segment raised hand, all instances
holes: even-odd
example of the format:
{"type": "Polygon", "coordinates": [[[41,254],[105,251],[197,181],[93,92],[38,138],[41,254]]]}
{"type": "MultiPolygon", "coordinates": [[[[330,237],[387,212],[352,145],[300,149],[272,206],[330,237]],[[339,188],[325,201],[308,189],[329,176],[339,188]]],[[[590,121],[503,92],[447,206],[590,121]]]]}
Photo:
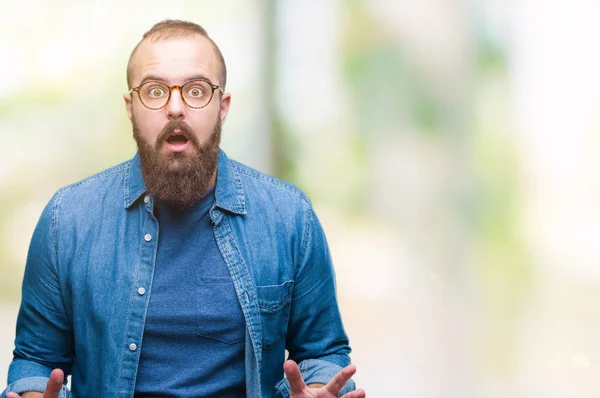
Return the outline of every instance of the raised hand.
{"type": "Polygon", "coordinates": [[[7,398],[58,398],[58,395],[62,387],[64,378],[64,372],[60,369],[54,369],[51,374],[44,393],[36,392],[25,392],[20,396],[13,392],[7,394],[7,398]]]}
{"type": "MultiPolygon", "coordinates": [[[[290,386],[290,398],[327,398],[338,397],[341,390],[348,380],[353,376],[356,371],[356,367],[352,364],[344,368],[333,377],[327,385],[320,387],[311,387],[307,386],[302,378],[300,371],[296,363],[292,360],[287,360],[284,364],[284,371],[289,382],[290,386]]],[[[343,395],[342,398],[366,398],[366,393],[361,388],[343,395]]]]}

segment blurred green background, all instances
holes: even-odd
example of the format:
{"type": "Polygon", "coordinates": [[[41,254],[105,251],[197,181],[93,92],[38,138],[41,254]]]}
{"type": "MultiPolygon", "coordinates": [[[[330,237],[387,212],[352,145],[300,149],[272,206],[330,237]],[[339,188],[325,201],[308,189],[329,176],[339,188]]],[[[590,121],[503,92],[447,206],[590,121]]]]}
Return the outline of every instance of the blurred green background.
{"type": "Polygon", "coordinates": [[[340,304],[358,368],[357,381],[373,397],[597,397],[600,393],[600,310],[596,304],[600,296],[600,159],[600,74],[600,52],[596,50],[600,4],[592,1],[490,0],[346,0],[96,1],[40,0],[3,3],[0,30],[0,305],[0,374],[5,375],[10,362],[21,279],[30,237],[43,207],[57,189],[134,156],[135,146],[121,97],[126,88],[125,69],[129,53],[150,25],[165,18],[187,19],[203,25],[221,48],[228,65],[232,107],[224,127],[223,148],[233,158],[298,185],[309,194],[326,231],[336,266],[340,304]]]}

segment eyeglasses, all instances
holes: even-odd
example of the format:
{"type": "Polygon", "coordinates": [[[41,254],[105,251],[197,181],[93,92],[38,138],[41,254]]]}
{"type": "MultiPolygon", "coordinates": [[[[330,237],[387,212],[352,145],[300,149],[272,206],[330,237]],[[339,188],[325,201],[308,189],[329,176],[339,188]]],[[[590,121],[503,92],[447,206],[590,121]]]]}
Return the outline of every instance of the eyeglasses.
{"type": "Polygon", "coordinates": [[[163,82],[159,81],[147,81],[136,87],[130,90],[137,92],[139,98],[142,104],[147,108],[153,110],[159,110],[164,108],[168,104],[173,88],[178,90],[185,105],[196,110],[207,106],[213,98],[215,90],[220,90],[223,94],[223,89],[216,85],[205,79],[195,79],[185,83],[183,86],[170,86],[163,82]]]}

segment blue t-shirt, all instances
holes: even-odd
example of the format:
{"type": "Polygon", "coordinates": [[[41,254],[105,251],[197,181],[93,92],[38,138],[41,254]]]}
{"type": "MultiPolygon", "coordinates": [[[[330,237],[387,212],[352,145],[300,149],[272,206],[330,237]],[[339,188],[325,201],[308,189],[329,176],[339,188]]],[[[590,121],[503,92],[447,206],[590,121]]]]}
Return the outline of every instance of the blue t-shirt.
{"type": "Polygon", "coordinates": [[[214,188],[196,205],[183,211],[156,200],[154,210],[159,223],[159,238],[156,265],[145,325],[135,389],[135,397],[165,397],[169,396],[202,397],[245,397],[244,343],[245,337],[245,322],[228,269],[217,246],[209,216],[209,211],[214,201],[214,188]]]}

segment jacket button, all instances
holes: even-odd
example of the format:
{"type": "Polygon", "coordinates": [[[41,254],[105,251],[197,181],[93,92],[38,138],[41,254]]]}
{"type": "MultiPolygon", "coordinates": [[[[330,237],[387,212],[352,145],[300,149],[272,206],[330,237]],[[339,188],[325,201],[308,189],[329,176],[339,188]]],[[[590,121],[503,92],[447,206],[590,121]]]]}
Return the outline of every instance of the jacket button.
{"type": "Polygon", "coordinates": [[[144,199],[144,203],[147,203],[145,204],[149,203],[150,199],[150,198],[149,196],[145,196],[144,199]]]}
{"type": "Polygon", "coordinates": [[[130,351],[132,351],[132,352],[136,350],[137,349],[137,345],[135,343],[131,343],[129,346],[130,351]]]}
{"type": "Polygon", "coordinates": [[[140,296],[143,296],[144,295],[146,291],[144,287],[140,287],[137,291],[140,296]]]}
{"type": "Polygon", "coordinates": [[[144,236],[144,240],[147,242],[150,242],[152,238],[153,237],[149,234],[147,234],[144,236]]]}

